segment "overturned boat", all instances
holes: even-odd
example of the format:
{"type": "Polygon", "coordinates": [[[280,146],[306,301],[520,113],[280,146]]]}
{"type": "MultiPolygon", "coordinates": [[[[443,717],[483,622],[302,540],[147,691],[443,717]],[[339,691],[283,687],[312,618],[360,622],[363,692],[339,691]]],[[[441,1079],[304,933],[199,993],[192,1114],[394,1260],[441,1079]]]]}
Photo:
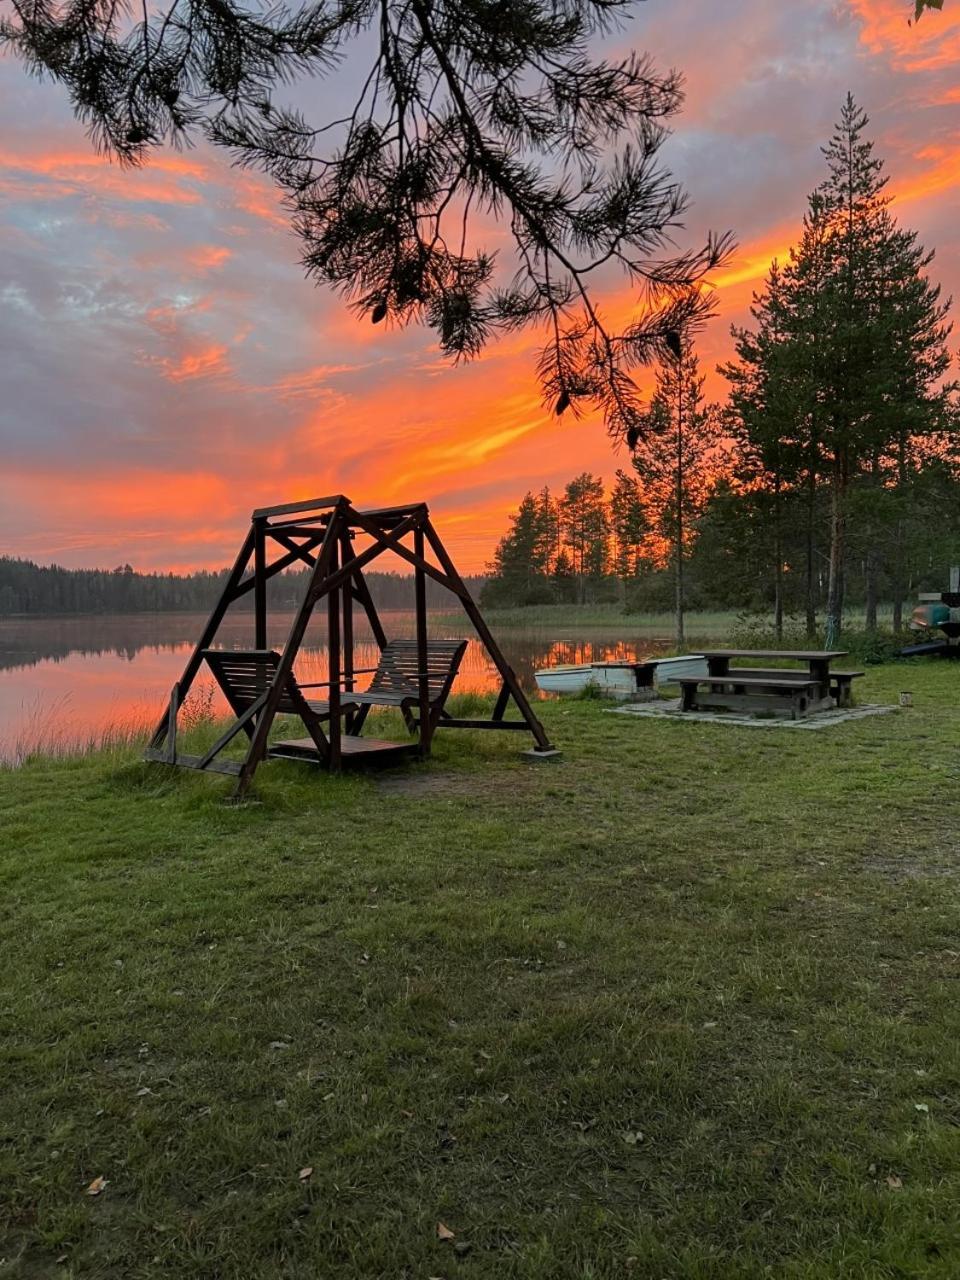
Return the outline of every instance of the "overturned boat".
{"type": "Polygon", "coordinates": [[[946,591],[920,593],[919,602],[914,609],[908,626],[913,632],[926,633],[926,637],[917,643],[905,646],[900,651],[900,657],[931,656],[960,657],[960,567],[955,566],[950,568],[950,589],[946,591]],[[941,632],[946,639],[932,638],[936,631],[941,632]]]}
{"type": "Polygon", "coordinates": [[[536,683],[542,691],[559,694],[578,694],[591,687],[608,696],[622,699],[655,697],[658,687],[684,676],[708,676],[707,665],[704,656],[695,654],[634,661],[611,661],[577,665],[561,665],[539,669],[534,672],[536,683]]]}

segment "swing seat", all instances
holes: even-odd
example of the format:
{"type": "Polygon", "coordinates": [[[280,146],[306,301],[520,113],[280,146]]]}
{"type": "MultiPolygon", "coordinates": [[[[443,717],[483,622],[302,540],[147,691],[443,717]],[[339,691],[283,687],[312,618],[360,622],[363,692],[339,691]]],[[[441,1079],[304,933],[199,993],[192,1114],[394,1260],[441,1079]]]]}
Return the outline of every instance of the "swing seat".
{"type": "MultiPolygon", "coordinates": [[[[417,642],[413,640],[396,640],[386,642],[368,688],[364,691],[344,690],[343,699],[365,709],[375,706],[398,706],[407,718],[420,703],[420,668],[417,642]]],[[[440,717],[467,648],[467,640],[455,641],[427,641],[426,646],[426,674],[430,717],[436,722],[440,717]]]]}

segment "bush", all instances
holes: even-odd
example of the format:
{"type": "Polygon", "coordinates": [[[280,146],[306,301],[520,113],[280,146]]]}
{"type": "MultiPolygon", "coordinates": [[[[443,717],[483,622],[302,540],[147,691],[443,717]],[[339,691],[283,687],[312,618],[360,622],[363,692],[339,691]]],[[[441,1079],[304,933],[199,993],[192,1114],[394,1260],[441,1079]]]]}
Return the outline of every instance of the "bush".
{"type": "MultiPolygon", "coordinates": [[[[824,642],[823,632],[819,631],[813,642],[807,635],[804,621],[799,615],[785,618],[782,636],[777,636],[770,622],[769,615],[740,614],[731,638],[734,647],[789,650],[808,648],[812,645],[822,646],[824,642]]],[[[904,642],[902,637],[887,630],[860,630],[848,629],[841,633],[835,648],[847,650],[853,662],[869,665],[878,665],[897,658],[904,642]]]]}

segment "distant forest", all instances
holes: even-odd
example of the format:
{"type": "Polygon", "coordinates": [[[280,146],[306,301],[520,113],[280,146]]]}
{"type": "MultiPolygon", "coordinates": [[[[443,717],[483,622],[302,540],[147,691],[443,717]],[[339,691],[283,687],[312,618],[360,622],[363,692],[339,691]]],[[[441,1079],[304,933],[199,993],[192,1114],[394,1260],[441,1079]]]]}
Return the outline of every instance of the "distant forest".
{"type": "MultiPolygon", "coordinates": [[[[185,611],[206,611],[212,608],[230,571],[200,571],[187,575],[142,573],[125,564],[112,570],[69,569],[58,566],[41,566],[27,560],[0,557],[0,617],[23,615],[92,614],[185,611]]],[[[379,610],[413,608],[413,578],[402,574],[370,572],[364,575],[379,610]]],[[[309,569],[282,572],[268,582],[268,607],[279,610],[296,608],[303,596],[309,569]]],[[[438,584],[427,579],[427,605],[435,609],[452,608],[455,599],[438,584]]],[[[484,583],[484,578],[465,578],[468,587],[478,595],[484,583]]],[[[252,592],[238,603],[236,608],[252,608],[252,592]]]]}

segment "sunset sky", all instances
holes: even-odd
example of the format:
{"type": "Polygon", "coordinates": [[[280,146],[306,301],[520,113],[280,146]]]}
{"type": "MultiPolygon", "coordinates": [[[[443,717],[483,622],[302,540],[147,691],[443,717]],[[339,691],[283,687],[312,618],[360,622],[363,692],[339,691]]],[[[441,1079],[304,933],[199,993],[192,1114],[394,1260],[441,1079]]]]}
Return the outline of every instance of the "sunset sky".
{"type": "MultiPolygon", "coordinates": [[[[443,362],[426,331],[389,332],[353,318],[336,298],[303,280],[298,244],[267,181],[237,171],[206,149],[164,155],[139,172],[124,172],[97,158],[57,86],[29,79],[9,57],[0,72],[0,553],[69,565],[177,569],[221,565],[231,559],[253,506],[340,491],[364,506],[426,499],[462,570],[481,570],[510,511],[527,488],[558,487],[583,469],[610,476],[627,458],[615,455],[599,422],[552,418],[542,409],[533,369],[536,334],[495,345],[480,361],[457,369],[443,362]]],[[[692,197],[688,239],[730,228],[741,245],[731,266],[717,276],[721,308],[699,347],[712,395],[723,394],[713,366],[730,352],[729,324],[740,321],[771,260],[794,241],[807,195],[824,173],[821,152],[848,88],[868,113],[900,218],[938,251],[933,271],[947,292],[960,296],[960,0],[910,28],[906,0],[647,0],[619,41],[685,73],[688,100],[662,156],[692,197]]]]}

